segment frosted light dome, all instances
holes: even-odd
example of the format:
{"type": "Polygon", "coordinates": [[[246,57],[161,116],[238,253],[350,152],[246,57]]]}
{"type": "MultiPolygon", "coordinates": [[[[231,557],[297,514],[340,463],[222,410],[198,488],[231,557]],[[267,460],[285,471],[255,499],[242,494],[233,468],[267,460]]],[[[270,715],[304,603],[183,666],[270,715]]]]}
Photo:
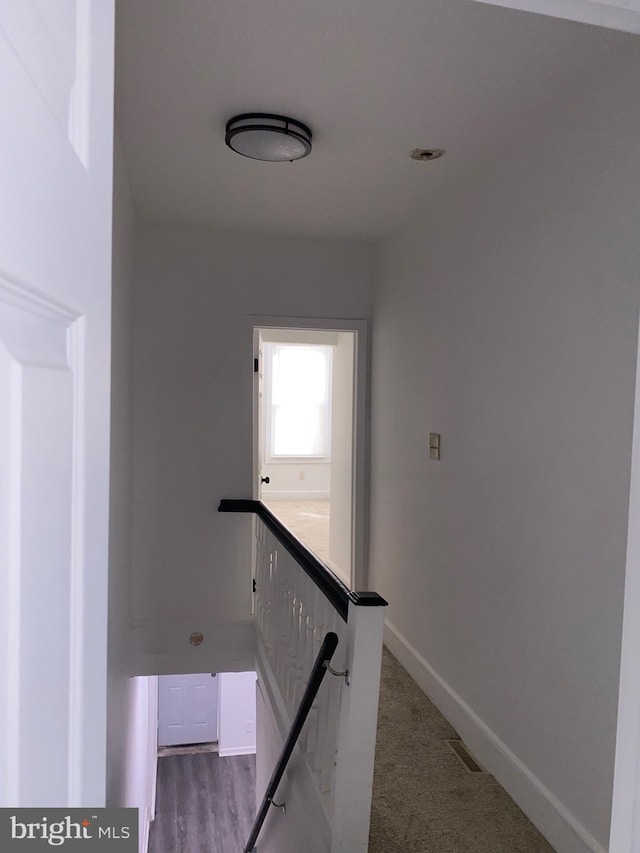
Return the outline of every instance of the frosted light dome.
{"type": "Polygon", "coordinates": [[[240,155],[253,159],[275,162],[293,161],[304,158],[312,151],[312,134],[309,128],[301,122],[287,117],[264,113],[250,113],[236,116],[229,120],[226,125],[225,142],[227,146],[240,155]]]}

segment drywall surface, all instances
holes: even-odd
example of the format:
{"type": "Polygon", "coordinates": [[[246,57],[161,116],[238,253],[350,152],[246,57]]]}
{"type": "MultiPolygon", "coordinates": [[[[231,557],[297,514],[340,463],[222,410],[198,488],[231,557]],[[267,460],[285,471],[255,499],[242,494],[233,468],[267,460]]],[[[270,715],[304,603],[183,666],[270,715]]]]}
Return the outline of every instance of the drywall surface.
{"type": "Polygon", "coordinates": [[[640,349],[636,370],[636,385],[632,453],[625,590],[617,735],[610,842],[610,852],[640,850],[640,823],[635,817],[640,791],[640,695],[638,680],[638,650],[640,646],[640,622],[637,615],[640,610],[640,349]]]}
{"type": "Polygon", "coordinates": [[[136,222],[126,165],[117,133],[114,142],[114,198],[113,203],[111,425],[108,642],[106,805],[110,807],[136,807],[139,813],[139,853],[146,853],[150,823],[154,818],[157,753],[157,679],[153,677],[129,678],[132,666],[129,628],[133,489],[133,442],[131,360],[133,290],[136,222]]]}
{"type": "Polygon", "coordinates": [[[353,407],[354,399],[355,333],[340,332],[334,352],[333,371],[332,422],[331,427],[332,457],[329,547],[329,557],[332,567],[336,568],[351,585],[353,550],[352,541],[353,493],[354,411],[353,407]]]}
{"type": "Polygon", "coordinates": [[[256,752],[256,675],[255,671],[236,673],[220,673],[219,680],[219,753],[222,757],[235,755],[252,754],[256,752]]]}
{"type": "Polygon", "coordinates": [[[610,817],[624,578],[637,329],[640,299],[640,199],[638,195],[640,111],[629,67],[638,67],[637,49],[604,77],[599,88],[568,101],[566,110],[500,163],[437,204],[381,247],[374,300],[372,387],[372,466],[370,586],[389,599],[390,637],[424,683],[438,685],[445,711],[468,724],[494,768],[508,755],[513,778],[505,783],[561,851],[606,849],[610,817]],[[441,462],[428,461],[428,432],[441,433],[441,462]]]}
{"type": "Polygon", "coordinates": [[[115,806],[123,804],[125,771],[125,757],[131,684],[128,674],[127,649],[127,635],[129,619],[129,589],[131,566],[131,527],[133,471],[132,457],[131,344],[132,295],[134,264],[135,219],[127,170],[117,133],[114,142],[114,183],[112,281],[111,447],[110,479],[108,679],[107,726],[107,804],[115,806]]]}
{"type": "Polygon", "coordinates": [[[264,463],[262,467],[262,476],[269,477],[270,483],[262,485],[262,495],[265,499],[286,500],[328,500],[330,496],[331,482],[331,462],[309,462],[300,460],[296,462],[287,462],[281,461],[268,463],[264,463]]]}
{"type": "Polygon", "coordinates": [[[132,601],[136,642],[147,671],[168,672],[251,670],[255,649],[247,644],[242,656],[237,635],[249,619],[251,604],[251,517],[216,513],[220,499],[252,497],[253,315],[366,318],[370,317],[371,247],[358,243],[280,239],[238,234],[143,228],[137,245],[134,326],[134,501],[132,601]],[[204,642],[194,656],[188,641],[193,630],[204,634],[204,642]]]}
{"type": "MultiPolygon", "coordinates": [[[[299,751],[295,748],[274,798],[275,803],[286,803],[286,809],[270,808],[259,837],[259,849],[265,853],[298,853],[302,850],[309,853],[328,853],[331,849],[331,835],[326,813],[309,777],[304,760],[299,751]]],[[[259,807],[282,752],[287,733],[283,731],[282,720],[277,720],[273,702],[262,673],[260,673],[256,691],[257,721],[256,785],[256,808],[259,807]]]]}
{"type": "Polygon", "coordinates": [[[139,853],[147,853],[150,825],[155,816],[155,808],[158,752],[157,747],[158,701],[158,680],[156,676],[128,678],[128,698],[126,720],[127,738],[126,742],[124,787],[121,800],[117,805],[138,809],[139,817],[139,853]]]}

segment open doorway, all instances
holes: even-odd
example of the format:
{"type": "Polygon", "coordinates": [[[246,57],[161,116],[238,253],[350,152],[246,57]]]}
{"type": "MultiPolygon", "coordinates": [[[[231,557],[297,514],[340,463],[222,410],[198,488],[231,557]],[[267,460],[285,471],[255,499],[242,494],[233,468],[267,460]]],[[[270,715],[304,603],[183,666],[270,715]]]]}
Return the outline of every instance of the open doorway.
{"type": "Polygon", "coordinates": [[[354,568],[361,555],[357,553],[356,518],[357,381],[358,331],[354,329],[298,328],[275,326],[255,326],[257,380],[256,393],[257,495],[285,525],[349,586],[354,586],[354,568]]]}
{"type": "Polygon", "coordinates": [[[243,849],[255,817],[256,791],[256,672],[233,672],[158,676],[157,718],[158,740],[157,789],[154,819],[150,826],[148,853],[196,853],[203,848],[222,851],[243,849]]]}

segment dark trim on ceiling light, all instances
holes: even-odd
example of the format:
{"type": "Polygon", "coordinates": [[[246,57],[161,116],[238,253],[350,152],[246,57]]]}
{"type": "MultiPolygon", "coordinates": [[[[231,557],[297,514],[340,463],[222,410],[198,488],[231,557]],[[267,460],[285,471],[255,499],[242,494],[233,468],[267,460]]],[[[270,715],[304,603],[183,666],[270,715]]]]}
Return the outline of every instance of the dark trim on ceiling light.
{"type": "Polygon", "coordinates": [[[312,132],[307,125],[295,119],[277,114],[265,113],[245,113],[234,116],[227,121],[225,129],[225,143],[234,152],[246,157],[271,162],[291,161],[301,159],[309,155],[312,149],[312,132]],[[303,152],[291,157],[273,156],[275,157],[254,156],[235,147],[233,143],[236,138],[247,132],[256,132],[275,133],[294,139],[303,146],[303,152]]]}

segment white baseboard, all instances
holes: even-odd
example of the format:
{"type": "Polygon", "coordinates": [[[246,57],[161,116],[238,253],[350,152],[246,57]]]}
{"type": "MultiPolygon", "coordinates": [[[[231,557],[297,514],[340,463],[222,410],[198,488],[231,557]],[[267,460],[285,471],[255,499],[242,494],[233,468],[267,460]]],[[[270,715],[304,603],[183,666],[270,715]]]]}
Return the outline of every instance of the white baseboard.
{"type": "Polygon", "coordinates": [[[235,747],[231,747],[223,748],[218,750],[218,755],[221,757],[225,757],[242,755],[255,754],[256,752],[256,747],[254,744],[253,746],[235,747]]]}
{"type": "Polygon", "coordinates": [[[385,644],[423,691],[451,724],[479,761],[496,779],[547,839],[558,853],[606,853],[605,849],[568,810],[557,798],[476,714],[394,626],[387,621],[385,625],[385,644]]]}
{"type": "Polygon", "coordinates": [[[267,502],[270,500],[329,500],[330,496],[330,492],[326,490],[310,490],[306,491],[300,490],[270,490],[268,491],[263,488],[262,495],[262,499],[267,502]]]}

